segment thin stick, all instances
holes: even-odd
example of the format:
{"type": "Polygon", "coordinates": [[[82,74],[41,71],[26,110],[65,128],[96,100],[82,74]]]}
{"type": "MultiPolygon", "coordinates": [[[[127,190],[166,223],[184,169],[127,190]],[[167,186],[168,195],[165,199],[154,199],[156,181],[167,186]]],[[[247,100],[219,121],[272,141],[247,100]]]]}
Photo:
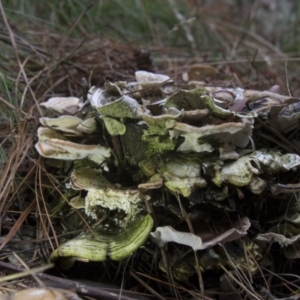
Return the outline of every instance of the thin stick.
{"type": "Polygon", "coordinates": [[[142,280],[132,271],[129,271],[130,275],[134,278],[143,286],[158,299],[165,300],[165,298],[163,297],[148,285],[142,280]]]}
{"type": "Polygon", "coordinates": [[[54,264],[48,264],[46,265],[31,269],[15,274],[8,275],[0,278],[0,283],[20,278],[37,273],[43,272],[46,270],[50,269],[54,267],[54,264]]]}
{"type": "Polygon", "coordinates": [[[254,298],[252,299],[262,300],[262,298],[256,297],[258,296],[253,293],[244,285],[233,276],[223,265],[220,265],[220,266],[227,275],[240,286],[248,293],[250,294],[248,295],[252,295],[250,296],[254,298]]]}
{"type": "Polygon", "coordinates": [[[36,205],[36,201],[34,199],[29,206],[24,210],[19,218],[15,223],[5,238],[0,246],[0,251],[4,248],[6,244],[10,241],[17,231],[21,226],[23,222],[24,222],[31,211],[35,206],[36,205]]]}
{"type": "MultiPolygon", "coordinates": [[[[30,270],[30,269],[27,265],[21,258],[17,253],[13,252],[12,253],[17,259],[24,267],[26,270],[30,270]]],[[[32,276],[40,286],[44,287],[46,285],[33,273],[31,274],[32,276]]]]}
{"type": "MultiPolygon", "coordinates": [[[[196,270],[198,275],[200,292],[201,295],[204,295],[204,284],[198,258],[197,253],[197,251],[194,251],[194,255],[196,263],[196,270]]],[[[181,212],[187,223],[190,231],[193,235],[194,233],[193,227],[192,225],[188,214],[182,205],[179,194],[176,194],[176,197],[180,207],[181,211],[181,212]]]]}
{"type": "Polygon", "coordinates": [[[161,250],[161,254],[163,259],[164,266],[166,271],[168,281],[170,285],[170,291],[173,297],[177,296],[176,295],[176,293],[173,276],[171,270],[171,269],[167,255],[165,248],[166,247],[161,247],[160,250],[161,250]]]}
{"type": "Polygon", "coordinates": [[[289,62],[285,61],[285,73],[286,87],[288,91],[290,97],[293,97],[293,95],[290,89],[290,87],[288,77],[287,65],[288,63],[289,62]]]}

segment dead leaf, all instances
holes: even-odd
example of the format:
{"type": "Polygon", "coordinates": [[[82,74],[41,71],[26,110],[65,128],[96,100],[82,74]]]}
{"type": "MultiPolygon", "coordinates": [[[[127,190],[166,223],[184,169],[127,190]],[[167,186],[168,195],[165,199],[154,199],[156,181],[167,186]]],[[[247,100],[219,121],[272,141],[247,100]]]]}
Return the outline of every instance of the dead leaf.
{"type": "Polygon", "coordinates": [[[191,233],[178,231],[171,227],[172,226],[157,227],[156,231],[150,234],[150,239],[160,247],[163,247],[166,243],[170,242],[174,242],[182,245],[186,245],[191,247],[194,251],[207,249],[212,247],[219,243],[224,243],[236,240],[246,235],[249,228],[251,224],[248,218],[244,216],[239,223],[235,224],[235,227],[215,236],[209,240],[204,243],[201,237],[201,234],[197,235],[191,233]]]}

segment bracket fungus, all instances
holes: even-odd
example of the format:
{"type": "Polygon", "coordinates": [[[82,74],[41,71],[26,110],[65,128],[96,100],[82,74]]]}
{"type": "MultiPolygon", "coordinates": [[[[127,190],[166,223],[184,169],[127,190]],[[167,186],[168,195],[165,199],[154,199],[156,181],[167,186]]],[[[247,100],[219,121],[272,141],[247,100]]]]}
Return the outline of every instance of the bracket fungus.
{"type": "Polygon", "coordinates": [[[216,105],[213,100],[208,94],[207,90],[204,88],[198,88],[190,91],[184,90],[180,90],[169,97],[166,101],[165,106],[168,107],[175,107],[179,109],[189,110],[202,109],[206,109],[210,112],[211,116],[216,117],[222,119],[226,119],[235,114],[228,110],[226,110],[216,105]]]}
{"type": "Polygon", "coordinates": [[[170,77],[166,75],[160,74],[156,74],[151,72],[143,71],[136,71],[135,74],[137,83],[140,84],[147,82],[158,83],[166,82],[166,81],[170,80],[170,77]]]}
{"type": "Polygon", "coordinates": [[[171,80],[169,76],[161,74],[157,74],[145,71],[136,71],[135,74],[136,80],[136,84],[134,84],[134,89],[135,93],[134,94],[137,98],[141,98],[144,103],[147,102],[151,103],[156,100],[160,100],[163,96],[174,92],[174,84],[173,80],[171,80]]]}
{"type": "MultiPolygon", "coordinates": [[[[274,214],[281,221],[283,215],[300,213],[299,196],[300,188],[295,175],[300,168],[300,156],[296,144],[287,144],[284,135],[268,138],[264,138],[277,130],[286,134],[298,126],[300,100],[270,92],[247,91],[241,88],[205,87],[188,83],[191,90],[179,89],[168,76],[138,70],[134,82],[106,82],[103,88],[91,87],[87,96],[90,106],[86,106],[84,112],[80,110],[82,100],[69,98],[62,104],[54,97],[41,105],[62,115],[55,118],[41,117],[36,148],[41,156],[68,161],[68,170],[64,173],[67,178],[67,194],[73,209],[83,209],[94,233],[85,232],[74,239],[64,243],[51,254],[51,261],[62,257],[72,257],[79,260],[102,261],[106,259],[123,260],[145,243],[153,226],[152,216],[144,214],[150,212],[155,216],[159,227],[151,235],[151,239],[160,246],[170,242],[176,242],[169,247],[176,247],[176,253],[189,244],[196,252],[199,258],[201,271],[213,268],[229,265],[226,252],[231,254],[234,261],[243,271],[247,270],[247,262],[244,256],[245,250],[238,241],[249,234],[246,230],[253,230],[249,220],[265,231],[266,235],[259,233],[255,243],[245,239],[245,245],[256,260],[262,258],[260,242],[270,242],[273,238],[283,246],[291,246],[293,238],[272,231],[280,221],[274,221],[274,214]],[[209,231],[209,235],[218,232],[217,236],[208,240],[191,230],[202,227],[209,231]],[[227,230],[223,230],[232,220],[239,220],[241,227],[233,225],[227,230]],[[190,232],[185,232],[184,220],[189,226],[190,232]],[[103,229],[113,224],[112,232],[103,229]],[[103,223],[100,228],[96,225],[100,218],[103,223]],[[75,109],[77,116],[70,116],[75,109]]],[[[195,272],[195,257],[186,261],[174,258],[171,265],[175,278],[187,278],[195,272]]],[[[250,272],[257,271],[257,263],[248,255],[250,272]]],[[[294,239],[299,239],[298,230],[299,224],[293,224],[296,233],[294,239]]]]}
{"type": "Polygon", "coordinates": [[[151,215],[147,215],[137,219],[124,230],[120,232],[106,232],[102,230],[94,229],[92,233],[88,232],[83,233],[76,238],[66,242],[53,252],[50,257],[50,261],[54,261],[61,257],[71,257],[74,259],[85,259],[89,261],[105,261],[108,257],[113,260],[119,261],[128,257],[144,244],[153,226],[153,221],[151,215]]]}
{"type": "Polygon", "coordinates": [[[197,158],[185,157],[182,155],[176,155],[172,154],[174,155],[161,157],[158,159],[155,157],[151,159],[145,160],[140,162],[141,171],[146,177],[150,178],[150,181],[156,181],[160,178],[162,178],[165,186],[172,192],[181,194],[185,197],[190,196],[193,191],[198,188],[202,188],[206,187],[207,183],[205,179],[200,176],[200,160],[197,158]]]}
{"type": "Polygon", "coordinates": [[[106,158],[110,157],[111,153],[109,148],[103,146],[97,145],[86,145],[74,143],[70,141],[54,138],[49,138],[51,139],[39,141],[35,146],[40,155],[49,158],[59,159],[66,160],[75,160],[87,158],[94,162],[98,164],[102,164],[106,158]]]}
{"type": "Polygon", "coordinates": [[[136,100],[126,95],[124,95],[120,88],[116,85],[111,83],[106,83],[104,90],[93,87],[89,90],[88,97],[93,107],[96,108],[99,113],[105,116],[119,118],[129,118],[136,119],[142,111],[141,107],[136,100]]]}
{"type": "Polygon", "coordinates": [[[87,215],[97,220],[97,214],[96,212],[98,207],[107,208],[110,210],[121,210],[125,212],[126,216],[120,223],[127,223],[135,219],[138,214],[141,210],[139,204],[150,199],[150,195],[143,194],[139,189],[125,189],[111,183],[99,172],[95,170],[87,168],[83,168],[79,169],[75,169],[71,175],[71,182],[70,187],[76,190],[86,190],[87,194],[85,198],[85,211],[87,215]]]}
{"type": "Polygon", "coordinates": [[[110,157],[111,153],[110,148],[99,145],[88,145],[80,144],[72,142],[66,137],[61,133],[57,131],[53,128],[43,127],[38,127],[38,136],[39,140],[36,144],[35,147],[41,156],[48,158],[60,159],[65,160],[75,160],[87,158],[99,164],[104,163],[106,158],[110,157]]]}
{"type": "Polygon", "coordinates": [[[58,113],[63,114],[67,113],[72,114],[76,113],[81,107],[82,103],[80,99],[76,97],[53,97],[49,99],[47,101],[39,104],[42,106],[52,110],[58,113]]]}
{"type": "Polygon", "coordinates": [[[46,127],[52,128],[61,132],[74,135],[78,135],[89,134],[95,131],[96,129],[96,122],[94,118],[88,118],[84,120],[81,119],[77,117],[71,116],[61,116],[57,118],[51,118],[43,117],[39,120],[42,125],[46,127]]]}
{"type": "Polygon", "coordinates": [[[177,137],[180,136],[184,137],[184,142],[178,147],[177,151],[188,152],[212,152],[217,145],[221,150],[221,159],[234,159],[239,157],[234,151],[232,155],[228,155],[229,151],[229,145],[231,145],[230,149],[236,146],[244,147],[248,144],[251,133],[251,125],[244,123],[235,123],[231,122],[218,125],[207,125],[202,127],[198,127],[185,124],[171,120],[167,122],[167,126],[172,132],[173,136],[177,137]]]}
{"type": "Polygon", "coordinates": [[[151,198],[147,195],[142,194],[139,190],[119,189],[113,189],[109,188],[105,189],[98,189],[90,188],[85,199],[85,210],[87,215],[97,218],[95,211],[99,206],[107,208],[111,210],[119,209],[124,211],[127,216],[122,222],[127,222],[136,217],[136,216],[141,210],[138,205],[138,204],[150,199],[151,198]]]}

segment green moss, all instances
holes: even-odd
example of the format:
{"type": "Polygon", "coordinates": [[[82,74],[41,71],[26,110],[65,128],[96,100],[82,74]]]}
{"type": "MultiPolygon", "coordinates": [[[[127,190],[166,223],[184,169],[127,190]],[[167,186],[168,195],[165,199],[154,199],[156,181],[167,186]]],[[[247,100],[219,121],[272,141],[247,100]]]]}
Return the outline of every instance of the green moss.
{"type": "Polygon", "coordinates": [[[148,142],[149,144],[148,143],[147,155],[150,156],[157,154],[161,154],[168,151],[172,151],[174,150],[176,145],[176,141],[172,140],[167,136],[162,136],[154,135],[148,136],[150,135],[143,135],[142,138],[142,140],[148,142]]]}

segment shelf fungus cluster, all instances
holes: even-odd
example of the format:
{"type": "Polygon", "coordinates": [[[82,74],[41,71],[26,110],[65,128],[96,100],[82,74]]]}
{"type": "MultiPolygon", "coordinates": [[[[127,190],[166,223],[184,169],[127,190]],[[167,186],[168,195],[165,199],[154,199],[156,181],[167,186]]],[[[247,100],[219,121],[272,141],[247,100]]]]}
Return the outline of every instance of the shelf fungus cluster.
{"type": "MultiPolygon", "coordinates": [[[[122,217],[117,220],[114,234],[95,229],[96,236],[86,232],[54,251],[51,257],[68,256],[91,260],[103,260],[107,257],[118,260],[125,258],[135,251],[147,240],[153,225],[152,217],[147,214],[146,207],[152,206],[153,214],[161,214],[161,207],[167,208],[178,204],[182,215],[188,216],[193,224],[212,222],[208,227],[214,228],[214,218],[225,218],[224,209],[236,223],[240,216],[247,217],[248,227],[232,239],[223,239],[217,243],[226,243],[227,247],[223,252],[215,249],[216,243],[209,244],[205,249],[211,248],[217,262],[217,257],[225,258],[225,252],[234,251],[230,244],[246,236],[252,219],[267,233],[273,220],[263,211],[273,200],[273,209],[280,218],[280,210],[274,207],[280,206],[284,214],[298,213],[297,199],[300,186],[295,177],[300,168],[299,143],[295,137],[288,146],[283,135],[298,127],[300,115],[298,109],[300,100],[270,92],[249,91],[238,88],[205,87],[197,82],[181,90],[168,76],[138,71],[134,82],[107,82],[103,88],[91,87],[87,96],[88,105],[84,110],[82,100],[75,98],[52,98],[41,105],[60,115],[54,118],[46,117],[41,118],[36,149],[45,158],[74,161],[67,186],[71,191],[70,203],[75,208],[84,209],[87,215],[94,219],[100,218],[98,210],[105,209],[110,219],[115,211],[122,211],[122,217]],[[209,215],[208,221],[191,217],[200,213],[209,215]],[[280,138],[268,137],[269,132],[277,132],[280,138]],[[163,201],[161,187],[168,194],[163,201]],[[294,205],[281,205],[287,199],[294,205]]],[[[157,216],[161,226],[173,226],[151,234],[153,241],[161,245],[162,233],[166,231],[174,237],[174,227],[179,228],[182,221],[178,213],[178,222],[164,223],[168,219],[157,216]]],[[[254,257],[261,257],[253,239],[248,242],[255,251],[254,257]]],[[[257,237],[260,243],[270,241],[270,235],[257,237]]],[[[191,248],[197,251],[203,251],[202,246],[191,248]]],[[[191,240],[200,239],[200,235],[188,233],[195,236],[191,240]]],[[[167,240],[180,243],[180,236],[175,240],[167,240]]],[[[207,254],[200,253],[205,261],[207,254]]]]}

